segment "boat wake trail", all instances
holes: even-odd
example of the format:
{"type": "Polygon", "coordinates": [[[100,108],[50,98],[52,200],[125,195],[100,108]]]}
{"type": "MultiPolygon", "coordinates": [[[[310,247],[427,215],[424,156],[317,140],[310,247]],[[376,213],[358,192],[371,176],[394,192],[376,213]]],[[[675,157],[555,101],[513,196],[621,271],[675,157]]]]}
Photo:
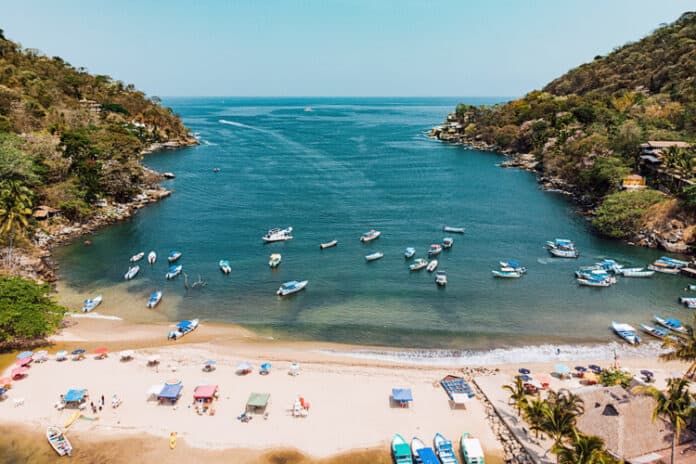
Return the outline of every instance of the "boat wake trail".
{"type": "Polygon", "coordinates": [[[268,132],[264,130],[256,127],[244,124],[239,122],[226,120],[221,118],[218,122],[222,124],[254,130],[261,132],[268,132]]]}

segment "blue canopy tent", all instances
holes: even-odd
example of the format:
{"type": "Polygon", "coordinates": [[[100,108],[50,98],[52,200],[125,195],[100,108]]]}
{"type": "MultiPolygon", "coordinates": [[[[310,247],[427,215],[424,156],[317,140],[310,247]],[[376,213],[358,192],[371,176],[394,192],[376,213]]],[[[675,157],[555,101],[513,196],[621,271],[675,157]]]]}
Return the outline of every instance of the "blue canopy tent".
{"type": "Polygon", "coordinates": [[[176,402],[180,395],[184,385],[180,382],[177,383],[166,383],[158,395],[158,400],[169,400],[172,402],[176,402]]]}
{"type": "Polygon", "coordinates": [[[405,388],[402,389],[398,388],[393,388],[392,391],[392,397],[393,401],[398,402],[402,408],[403,407],[407,406],[409,402],[413,401],[413,398],[411,389],[405,388]]]}
{"type": "Polygon", "coordinates": [[[64,395],[63,400],[66,403],[79,403],[83,401],[86,395],[87,390],[83,389],[71,389],[64,395]]]}
{"type": "Polygon", "coordinates": [[[421,448],[416,451],[416,453],[420,459],[423,464],[440,464],[440,462],[432,448],[421,448]]]}

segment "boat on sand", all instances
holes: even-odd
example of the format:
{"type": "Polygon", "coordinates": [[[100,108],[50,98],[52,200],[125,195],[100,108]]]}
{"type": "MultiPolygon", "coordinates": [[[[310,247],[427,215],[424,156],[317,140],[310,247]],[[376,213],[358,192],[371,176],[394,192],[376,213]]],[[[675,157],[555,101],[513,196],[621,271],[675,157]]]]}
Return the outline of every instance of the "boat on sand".
{"type": "Polygon", "coordinates": [[[412,457],[411,448],[401,435],[397,434],[393,438],[391,444],[391,449],[393,458],[395,464],[412,464],[412,457]]]}
{"type": "Polygon", "coordinates": [[[82,307],[83,312],[89,312],[96,308],[103,300],[103,296],[100,294],[95,297],[90,299],[88,299],[84,300],[83,305],[83,309],[82,307]]]}
{"type": "Polygon", "coordinates": [[[49,425],[46,430],[46,436],[49,443],[59,456],[71,456],[72,450],[72,445],[62,431],[58,427],[49,425]]]}
{"type": "Polygon", "coordinates": [[[623,339],[628,343],[632,345],[636,345],[640,343],[640,339],[635,332],[635,328],[628,324],[624,323],[619,323],[612,320],[611,326],[613,330],[619,337],[623,339]]]}
{"type": "Polygon", "coordinates": [[[436,433],[434,437],[434,446],[437,454],[442,464],[459,464],[452,446],[452,442],[448,440],[440,433],[436,433]]]}
{"type": "Polygon", "coordinates": [[[161,300],[162,296],[162,292],[160,291],[155,291],[149,298],[147,304],[147,308],[151,309],[157,306],[161,300]]]}
{"type": "Polygon", "coordinates": [[[416,437],[414,437],[411,442],[411,449],[413,460],[415,464],[439,464],[440,462],[437,457],[434,451],[431,447],[426,446],[423,441],[416,437]]]}
{"type": "Polygon", "coordinates": [[[465,464],[485,464],[485,460],[483,450],[480,441],[471,434],[466,432],[462,434],[461,441],[461,448],[463,459],[465,464]]]}
{"type": "Polygon", "coordinates": [[[681,321],[673,318],[668,318],[666,319],[656,315],[653,315],[654,319],[658,324],[675,332],[682,334],[687,334],[688,331],[681,321]]]}
{"type": "Polygon", "coordinates": [[[641,327],[645,333],[647,333],[659,339],[664,339],[668,334],[666,330],[645,324],[641,324],[641,327]]]}

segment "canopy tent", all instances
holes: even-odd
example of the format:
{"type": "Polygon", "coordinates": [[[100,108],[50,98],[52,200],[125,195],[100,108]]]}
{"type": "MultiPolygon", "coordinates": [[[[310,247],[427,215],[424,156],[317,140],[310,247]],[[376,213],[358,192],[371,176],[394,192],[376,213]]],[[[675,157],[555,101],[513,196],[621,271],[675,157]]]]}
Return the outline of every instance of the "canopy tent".
{"type": "Polygon", "coordinates": [[[416,450],[416,453],[420,459],[423,464],[440,464],[440,462],[432,448],[423,448],[416,450]]]}
{"type": "Polygon", "coordinates": [[[124,350],[119,353],[119,356],[122,361],[129,360],[133,358],[134,357],[134,353],[133,350],[124,350]]]}
{"type": "Polygon", "coordinates": [[[218,385],[198,385],[194,391],[193,396],[195,400],[201,400],[199,399],[206,400],[213,399],[218,391],[218,385]]]}
{"type": "Polygon", "coordinates": [[[269,362],[265,362],[261,364],[260,369],[260,374],[266,374],[270,373],[271,367],[272,369],[272,364],[269,362]]]}
{"type": "Polygon", "coordinates": [[[3,377],[5,378],[0,378],[0,386],[2,386],[6,387],[10,385],[12,381],[13,380],[9,377],[3,377]]]}
{"type": "Polygon", "coordinates": [[[32,358],[30,357],[26,357],[24,358],[18,359],[15,361],[15,365],[20,366],[20,367],[27,366],[32,362],[32,358]]]}
{"type": "Polygon", "coordinates": [[[242,362],[237,365],[235,371],[237,374],[244,375],[250,373],[252,370],[252,365],[248,362],[242,362]]]}
{"type": "Polygon", "coordinates": [[[45,350],[41,350],[34,354],[34,356],[35,362],[39,362],[39,363],[47,361],[48,357],[48,352],[45,350]]]}
{"type": "Polygon", "coordinates": [[[164,387],[164,384],[157,384],[151,386],[147,393],[147,396],[148,400],[153,399],[157,399],[157,398],[164,387]]]}
{"type": "Polygon", "coordinates": [[[550,386],[551,380],[550,376],[549,376],[545,374],[541,374],[537,376],[537,379],[541,385],[542,388],[547,388],[550,386]]]}
{"type": "Polygon", "coordinates": [[[406,405],[413,400],[412,391],[408,388],[392,388],[392,399],[396,402],[400,403],[402,407],[406,405]]]}
{"type": "Polygon", "coordinates": [[[67,357],[67,351],[65,350],[61,350],[56,353],[56,360],[59,361],[65,360],[67,357]]]}
{"type": "Polygon", "coordinates": [[[294,376],[295,376],[299,375],[300,371],[300,367],[298,363],[291,363],[290,368],[288,374],[294,376]]]}
{"type": "Polygon", "coordinates": [[[267,405],[270,398],[270,393],[257,393],[255,392],[250,394],[246,406],[247,411],[252,410],[259,409],[263,410],[267,405]]]}
{"type": "Polygon", "coordinates": [[[101,347],[94,350],[94,354],[104,354],[108,353],[108,349],[105,347],[101,347]]]}
{"type": "Polygon", "coordinates": [[[23,377],[28,374],[29,369],[26,367],[20,367],[16,368],[11,371],[11,375],[12,379],[17,379],[23,377]]]}
{"type": "Polygon", "coordinates": [[[25,351],[20,353],[15,357],[19,360],[27,358],[31,358],[33,356],[33,352],[31,351],[25,351]]]}
{"type": "Polygon", "coordinates": [[[175,383],[165,383],[162,389],[158,395],[158,399],[165,399],[173,401],[176,401],[179,397],[183,388],[183,384],[180,382],[175,383]]]}
{"type": "Polygon", "coordinates": [[[63,400],[66,403],[78,403],[83,401],[86,395],[87,391],[86,389],[71,389],[64,395],[63,400]]]}

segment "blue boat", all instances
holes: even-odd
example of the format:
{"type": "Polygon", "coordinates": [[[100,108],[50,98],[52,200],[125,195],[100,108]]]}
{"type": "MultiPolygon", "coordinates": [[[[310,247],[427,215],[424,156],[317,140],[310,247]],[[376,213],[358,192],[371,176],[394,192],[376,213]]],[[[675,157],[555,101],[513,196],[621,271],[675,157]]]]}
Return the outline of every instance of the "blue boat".
{"type": "Polygon", "coordinates": [[[221,270],[224,274],[228,274],[231,272],[231,268],[230,263],[228,260],[220,260],[219,262],[219,266],[221,270]]]}
{"type": "Polygon", "coordinates": [[[172,279],[178,276],[182,271],[183,266],[181,265],[173,265],[169,267],[169,271],[167,272],[165,276],[167,280],[172,279]]]}
{"type": "Polygon", "coordinates": [[[414,437],[411,442],[411,449],[413,457],[414,464],[441,464],[437,457],[433,449],[426,446],[419,438],[414,437]]]}
{"type": "Polygon", "coordinates": [[[191,320],[184,320],[176,324],[176,328],[168,333],[168,339],[175,340],[191,332],[197,328],[199,324],[199,319],[193,319],[191,320]]]}
{"type": "Polygon", "coordinates": [[[673,318],[669,318],[665,319],[659,316],[653,315],[654,319],[658,324],[671,330],[672,331],[682,334],[687,334],[687,330],[684,326],[681,321],[673,318]]]}
{"type": "Polygon", "coordinates": [[[161,300],[162,296],[162,292],[161,291],[157,291],[150,296],[147,303],[147,308],[153,308],[157,306],[161,300]]]}
{"type": "Polygon", "coordinates": [[[628,343],[631,345],[638,345],[641,340],[636,334],[634,328],[628,324],[624,323],[618,323],[612,320],[611,326],[614,332],[628,343]]]}
{"type": "Polygon", "coordinates": [[[171,250],[168,256],[168,261],[171,263],[176,261],[181,257],[182,253],[178,251],[174,250],[171,250]]]}
{"type": "Polygon", "coordinates": [[[437,454],[442,464],[459,464],[459,462],[452,446],[452,442],[448,440],[440,433],[436,433],[434,437],[434,446],[437,454]]]}
{"type": "Polygon", "coordinates": [[[83,312],[89,312],[96,308],[102,301],[104,297],[100,294],[93,298],[84,300],[84,304],[82,308],[83,312]]]}

